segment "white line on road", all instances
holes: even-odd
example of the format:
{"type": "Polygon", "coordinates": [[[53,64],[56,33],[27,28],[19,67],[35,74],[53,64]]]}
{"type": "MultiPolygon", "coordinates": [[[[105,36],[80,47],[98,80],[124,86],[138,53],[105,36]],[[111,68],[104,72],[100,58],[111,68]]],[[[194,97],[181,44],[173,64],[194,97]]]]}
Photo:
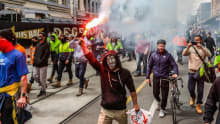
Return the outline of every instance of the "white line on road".
{"type": "Polygon", "coordinates": [[[157,101],[155,99],[151,105],[150,110],[149,110],[153,118],[155,112],[157,108],[157,101]]]}

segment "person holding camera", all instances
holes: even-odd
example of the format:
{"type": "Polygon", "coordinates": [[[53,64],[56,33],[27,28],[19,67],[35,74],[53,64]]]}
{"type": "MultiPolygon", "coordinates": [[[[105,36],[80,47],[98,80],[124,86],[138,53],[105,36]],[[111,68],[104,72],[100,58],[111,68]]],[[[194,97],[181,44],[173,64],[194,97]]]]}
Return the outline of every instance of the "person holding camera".
{"type": "Polygon", "coordinates": [[[201,104],[203,104],[202,99],[203,99],[204,85],[204,80],[201,78],[195,78],[195,76],[196,72],[200,70],[200,68],[203,64],[203,63],[199,56],[200,55],[205,61],[206,57],[210,57],[211,55],[210,51],[206,48],[202,46],[202,39],[200,35],[196,35],[194,38],[194,41],[189,43],[187,47],[188,48],[185,48],[182,54],[184,55],[182,56],[189,56],[189,64],[188,69],[189,67],[189,72],[188,77],[189,75],[188,82],[188,89],[190,93],[191,98],[190,102],[190,106],[193,106],[195,103],[196,96],[195,93],[195,87],[197,83],[197,100],[196,111],[198,114],[202,114],[201,104]]]}

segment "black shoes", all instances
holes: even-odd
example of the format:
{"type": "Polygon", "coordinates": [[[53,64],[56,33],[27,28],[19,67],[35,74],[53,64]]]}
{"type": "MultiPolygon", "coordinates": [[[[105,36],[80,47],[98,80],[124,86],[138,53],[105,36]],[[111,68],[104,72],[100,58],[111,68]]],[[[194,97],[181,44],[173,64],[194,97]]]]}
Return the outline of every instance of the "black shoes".
{"type": "Polygon", "coordinates": [[[40,91],[40,92],[37,96],[37,97],[46,96],[46,91],[40,91]]]}

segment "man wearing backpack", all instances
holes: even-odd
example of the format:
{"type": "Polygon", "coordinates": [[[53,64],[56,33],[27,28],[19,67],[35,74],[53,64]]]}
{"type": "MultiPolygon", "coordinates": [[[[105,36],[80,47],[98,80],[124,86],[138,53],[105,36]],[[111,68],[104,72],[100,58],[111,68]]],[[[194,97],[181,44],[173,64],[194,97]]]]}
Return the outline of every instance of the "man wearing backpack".
{"type": "Polygon", "coordinates": [[[203,64],[203,62],[200,58],[199,56],[201,56],[204,61],[207,58],[205,57],[210,57],[211,55],[210,51],[202,46],[202,39],[200,35],[196,35],[194,38],[194,42],[192,42],[188,44],[187,48],[185,48],[182,54],[184,55],[182,56],[189,56],[189,72],[188,85],[188,89],[190,93],[191,98],[190,102],[190,106],[193,106],[195,103],[196,98],[195,89],[197,83],[197,100],[196,111],[198,114],[202,114],[203,113],[201,108],[201,104],[203,104],[202,98],[203,100],[204,85],[204,81],[202,78],[196,79],[195,76],[196,72],[200,70],[200,68],[203,64]],[[197,53],[198,51],[198,55],[197,53]]]}

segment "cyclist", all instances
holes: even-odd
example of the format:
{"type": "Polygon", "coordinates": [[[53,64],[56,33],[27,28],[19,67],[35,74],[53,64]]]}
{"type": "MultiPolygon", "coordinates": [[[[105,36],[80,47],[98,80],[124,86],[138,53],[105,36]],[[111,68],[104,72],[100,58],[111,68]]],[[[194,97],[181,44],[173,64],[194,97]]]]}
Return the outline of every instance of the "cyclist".
{"type": "Polygon", "coordinates": [[[158,103],[158,109],[160,109],[159,116],[161,118],[165,116],[165,110],[167,103],[168,96],[169,90],[169,82],[162,79],[166,79],[169,75],[170,71],[168,68],[172,67],[174,72],[175,73],[171,76],[174,78],[177,78],[178,76],[178,67],[172,55],[166,51],[168,50],[165,49],[166,43],[166,41],[164,40],[159,40],[157,43],[157,51],[153,52],[150,57],[149,62],[148,68],[147,69],[146,80],[147,84],[150,84],[150,75],[153,70],[153,94],[155,98],[158,103]],[[159,95],[160,95],[160,91],[162,91],[162,101],[161,99],[159,95]]]}

